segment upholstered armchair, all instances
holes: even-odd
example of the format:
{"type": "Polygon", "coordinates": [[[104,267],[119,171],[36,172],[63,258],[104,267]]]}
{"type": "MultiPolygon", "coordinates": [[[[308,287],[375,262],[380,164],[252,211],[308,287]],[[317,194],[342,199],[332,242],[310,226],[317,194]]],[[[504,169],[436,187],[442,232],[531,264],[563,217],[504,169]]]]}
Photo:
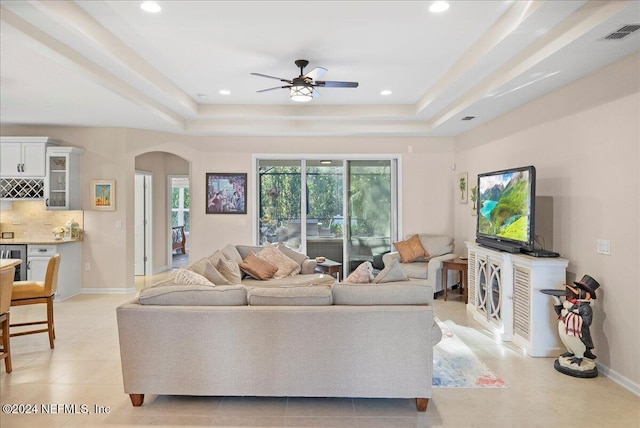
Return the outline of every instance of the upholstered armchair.
{"type": "MultiPolygon", "coordinates": [[[[445,235],[429,234],[418,234],[419,241],[428,255],[415,261],[407,262],[402,262],[401,254],[397,251],[391,252],[383,255],[382,259],[385,266],[389,266],[396,258],[409,278],[427,279],[427,285],[432,287],[435,293],[442,291],[442,261],[451,260],[458,256],[454,253],[454,242],[453,238],[445,235]]],[[[406,236],[405,240],[408,241],[414,234],[406,236]]]]}

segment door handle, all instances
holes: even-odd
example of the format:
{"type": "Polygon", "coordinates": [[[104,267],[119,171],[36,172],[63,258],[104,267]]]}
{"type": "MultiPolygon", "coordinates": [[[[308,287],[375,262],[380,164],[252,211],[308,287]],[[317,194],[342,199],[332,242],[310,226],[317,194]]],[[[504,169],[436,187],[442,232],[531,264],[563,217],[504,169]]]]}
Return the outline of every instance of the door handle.
{"type": "Polygon", "coordinates": [[[31,268],[30,264],[31,266],[31,261],[28,261],[27,264],[27,269],[30,270],[31,268]]]}

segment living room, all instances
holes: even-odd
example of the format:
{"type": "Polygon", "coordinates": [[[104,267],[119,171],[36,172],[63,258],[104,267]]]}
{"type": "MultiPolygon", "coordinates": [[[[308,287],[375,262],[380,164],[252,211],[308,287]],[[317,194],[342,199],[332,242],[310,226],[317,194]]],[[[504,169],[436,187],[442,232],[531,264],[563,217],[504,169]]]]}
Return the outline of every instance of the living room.
{"type": "MultiPolygon", "coordinates": [[[[515,166],[535,165],[537,172],[537,194],[553,198],[553,249],[569,260],[567,282],[589,273],[603,285],[594,306],[593,335],[603,378],[624,386],[614,394],[623,395],[627,389],[638,395],[640,379],[637,357],[640,347],[639,298],[637,287],[640,233],[638,222],[640,215],[639,148],[640,54],[635,53],[510,111],[489,122],[455,136],[401,136],[371,132],[364,135],[275,136],[191,135],[126,127],[13,124],[3,119],[0,133],[4,136],[49,136],[85,150],[82,169],[83,201],[90,201],[88,184],[92,179],[110,178],[118,184],[114,211],[92,211],[85,203],[82,265],[89,263],[92,269],[82,272],[83,299],[94,295],[113,294],[112,299],[135,293],[133,250],[134,198],[133,187],[137,156],[156,153],[156,174],[161,178],[169,167],[162,165],[163,153],[179,156],[186,161],[191,182],[191,224],[190,257],[193,262],[230,242],[251,244],[255,242],[255,209],[250,202],[247,215],[205,215],[205,174],[214,171],[254,173],[254,155],[288,153],[303,155],[396,154],[401,156],[401,236],[422,231],[454,235],[456,252],[463,254],[466,242],[475,240],[475,218],[470,214],[470,205],[456,202],[457,173],[466,172],[471,183],[479,173],[515,166]],[[596,254],[597,239],[611,240],[611,256],[596,254]]],[[[612,417],[610,426],[634,426],[640,418],[637,411],[623,420],[612,417]]],[[[558,388],[589,401],[593,396],[582,396],[581,383],[570,382],[571,388],[558,388]]],[[[489,405],[492,395],[472,398],[476,407],[489,405]]],[[[535,411],[521,426],[545,425],[546,418],[537,423],[535,411]]],[[[454,306],[451,316],[465,318],[454,306]]],[[[543,376],[562,376],[551,371],[543,376]]],[[[10,376],[2,374],[3,386],[10,376]]],[[[158,267],[167,262],[159,259],[158,267]]]]}

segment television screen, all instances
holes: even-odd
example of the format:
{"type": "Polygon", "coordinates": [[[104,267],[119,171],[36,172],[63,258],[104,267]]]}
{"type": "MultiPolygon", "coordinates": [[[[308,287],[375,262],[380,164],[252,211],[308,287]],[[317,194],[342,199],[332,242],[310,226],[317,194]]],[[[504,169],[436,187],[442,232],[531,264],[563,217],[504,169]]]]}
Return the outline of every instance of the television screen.
{"type": "Polygon", "coordinates": [[[516,252],[522,249],[527,250],[533,250],[534,233],[533,227],[535,192],[535,168],[531,166],[492,172],[478,175],[478,205],[477,228],[477,243],[508,251],[516,252]]]}

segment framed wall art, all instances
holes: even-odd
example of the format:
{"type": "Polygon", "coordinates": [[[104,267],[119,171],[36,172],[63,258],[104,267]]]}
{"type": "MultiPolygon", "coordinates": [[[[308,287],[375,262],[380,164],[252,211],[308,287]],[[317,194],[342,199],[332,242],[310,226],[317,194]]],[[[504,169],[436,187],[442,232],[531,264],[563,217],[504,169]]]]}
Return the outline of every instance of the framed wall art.
{"type": "Polygon", "coordinates": [[[206,173],[206,214],[247,214],[247,173],[206,173]]]}
{"type": "Polygon", "coordinates": [[[458,199],[459,203],[463,204],[467,204],[468,200],[468,184],[467,173],[463,172],[458,174],[457,179],[458,199]]]}
{"type": "Polygon", "coordinates": [[[116,195],[115,190],[115,180],[91,180],[91,205],[93,210],[103,210],[107,211],[111,210],[115,210],[115,200],[116,195]]]}

